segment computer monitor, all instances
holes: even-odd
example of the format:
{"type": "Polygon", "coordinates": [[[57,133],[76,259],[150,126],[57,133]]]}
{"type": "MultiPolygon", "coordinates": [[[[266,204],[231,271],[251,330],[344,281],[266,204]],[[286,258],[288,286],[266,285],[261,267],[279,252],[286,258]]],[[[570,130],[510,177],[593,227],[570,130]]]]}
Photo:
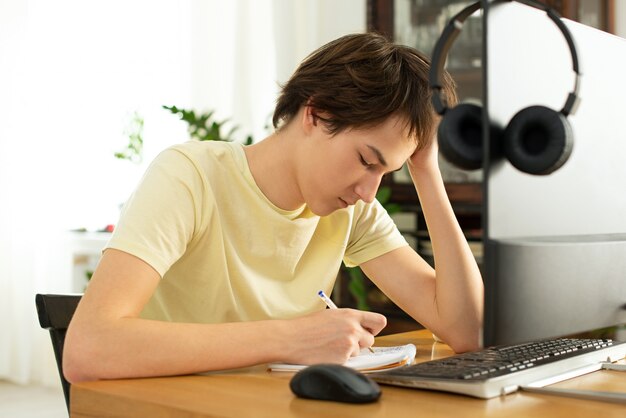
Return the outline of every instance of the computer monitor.
{"type": "MultiPolygon", "coordinates": [[[[576,112],[567,118],[572,128],[574,144],[571,156],[561,168],[548,175],[531,175],[517,169],[497,151],[491,151],[491,142],[501,140],[484,132],[485,141],[483,223],[485,251],[483,270],[485,290],[484,346],[514,343],[579,333],[623,323],[626,300],[626,105],[626,40],[572,21],[563,20],[574,39],[580,67],[579,104],[576,112]]],[[[516,2],[492,4],[485,15],[484,70],[484,120],[488,119],[501,126],[506,126],[516,112],[530,105],[540,104],[556,110],[561,109],[576,80],[569,49],[561,32],[543,11],[516,2]]]]}

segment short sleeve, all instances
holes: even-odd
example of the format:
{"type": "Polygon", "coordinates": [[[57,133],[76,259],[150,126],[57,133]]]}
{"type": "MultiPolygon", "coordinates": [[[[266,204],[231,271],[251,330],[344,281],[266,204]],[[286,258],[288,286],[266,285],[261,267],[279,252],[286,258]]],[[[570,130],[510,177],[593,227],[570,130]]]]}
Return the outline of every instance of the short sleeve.
{"type": "Polygon", "coordinates": [[[371,203],[358,202],[355,206],[355,211],[352,220],[352,228],[343,262],[349,267],[353,267],[361,264],[395,249],[408,245],[406,240],[399,231],[391,218],[387,212],[377,200],[371,203]]]}
{"type": "Polygon", "coordinates": [[[152,266],[162,277],[172,264],[182,256],[195,233],[203,224],[202,218],[210,215],[202,205],[209,191],[207,185],[193,161],[180,151],[171,148],[164,151],[151,163],[135,191],[125,203],[121,212],[119,221],[106,248],[114,248],[136,256],[152,266]]]}

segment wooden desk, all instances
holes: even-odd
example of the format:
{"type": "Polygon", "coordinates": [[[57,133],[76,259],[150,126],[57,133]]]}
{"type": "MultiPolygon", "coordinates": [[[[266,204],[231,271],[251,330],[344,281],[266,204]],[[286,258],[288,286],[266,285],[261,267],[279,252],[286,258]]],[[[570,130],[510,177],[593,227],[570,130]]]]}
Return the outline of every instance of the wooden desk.
{"type": "MultiPolygon", "coordinates": [[[[265,366],[201,375],[78,383],[71,386],[71,417],[255,417],[304,417],[319,418],[336,417],[347,418],[420,416],[425,417],[535,417],[626,417],[626,409],[623,405],[520,392],[503,397],[485,400],[444,393],[384,386],[380,401],[372,404],[356,405],[300,399],[294,396],[288,386],[292,373],[266,371],[265,366]]],[[[447,346],[434,342],[429,331],[422,330],[377,338],[377,345],[397,345],[413,342],[418,348],[417,362],[454,354],[447,346]]],[[[626,377],[623,372],[599,371],[554,385],[554,387],[616,391],[626,391],[626,377]]]]}

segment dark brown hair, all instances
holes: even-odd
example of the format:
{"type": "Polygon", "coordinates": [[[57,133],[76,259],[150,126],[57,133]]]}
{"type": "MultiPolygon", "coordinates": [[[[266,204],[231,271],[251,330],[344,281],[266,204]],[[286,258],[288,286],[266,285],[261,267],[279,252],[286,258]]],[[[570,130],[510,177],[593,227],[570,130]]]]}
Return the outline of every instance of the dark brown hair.
{"type": "MultiPolygon", "coordinates": [[[[405,118],[411,136],[417,141],[418,148],[422,148],[430,142],[434,135],[438,117],[430,103],[431,91],[428,84],[429,62],[426,56],[413,48],[393,43],[377,33],[363,33],[343,36],[321,47],[306,58],[300,65],[287,83],[282,86],[282,91],[278,99],[273,118],[274,128],[288,124],[303,105],[310,105],[332,135],[349,128],[365,128],[378,125],[394,114],[405,118]]],[[[450,107],[456,103],[455,85],[447,71],[442,78],[442,96],[450,107]]]]}

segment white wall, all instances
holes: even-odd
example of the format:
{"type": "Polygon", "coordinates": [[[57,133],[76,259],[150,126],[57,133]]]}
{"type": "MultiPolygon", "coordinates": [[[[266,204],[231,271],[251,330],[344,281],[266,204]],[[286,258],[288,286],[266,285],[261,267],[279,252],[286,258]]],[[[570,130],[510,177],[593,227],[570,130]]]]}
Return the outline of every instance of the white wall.
{"type": "Polygon", "coordinates": [[[329,0],[307,1],[277,0],[278,6],[275,10],[276,25],[275,30],[277,45],[277,73],[281,82],[286,81],[301,60],[312,51],[323,44],[342,35],[353,32],[363,32],[366,28],[366,0],[329,0]]]}
{"type": "Polygon", "coordinates": [[[115,219],[118,204],[127,196],[150,160],[163,148],[186,139],[186,125],[164,110],[160,105],[173,105],[205,111],[213,108],[220,119],[229,118],[240,127],[237,133],[240,139],[251,133],[257,141],[267,135],[266,123],[271,118],[279,83],[285,82],[303,57],[325,42],[346,33],[363,31],[365,27],[365,0],[317,0],[313,1],[269,0],[210,1],[190,0],[176,2],[139,0],[82,1],[0,0],[0,115],[0,157],[7,186],[19,194],[28,190],[25,203],[35,190],[43,196],[37,201],[70,202],[55,214],[54,221],[73,227],[101,227],[115,219]],[[128,142],[123,131],[129,115],[138,110],[145,119],[145,161],[140,167],[112,158],[113,153],[128,142]],[[34,170],[27,170],[28,163],[48,172],[43,177],[34,170]],[[24,187],[15,182],[17,176],[24,187]]]}
{"type": "Polygon", "coordinates": [[[365,31],[365,0],[178,0],[0,0],[0,330],[0,378],[20,382],[58,383],[48,335],[37,326],[34,304],[35,292],[63,293],[70,287],[69,266],[63,266],[63,233],[70,227],[96,229],[117,221],[118,207],[134,187],[149,161],[164,147],[187,140],[186,125],[160,107],[167,104],[204,110],[215,109],[220,118],[230,117],[239,125],[242,136],[251,132],[258,141],[268,132],[263,128],[273,109],[278,82],[285,82],[300,60],[321,44],[342,34],[365,31]],[[128,115],[138,110],[145,119],[145,162],[139,166],[113,158],[113,153],[128,142],[123,133],[128,115]]]}

